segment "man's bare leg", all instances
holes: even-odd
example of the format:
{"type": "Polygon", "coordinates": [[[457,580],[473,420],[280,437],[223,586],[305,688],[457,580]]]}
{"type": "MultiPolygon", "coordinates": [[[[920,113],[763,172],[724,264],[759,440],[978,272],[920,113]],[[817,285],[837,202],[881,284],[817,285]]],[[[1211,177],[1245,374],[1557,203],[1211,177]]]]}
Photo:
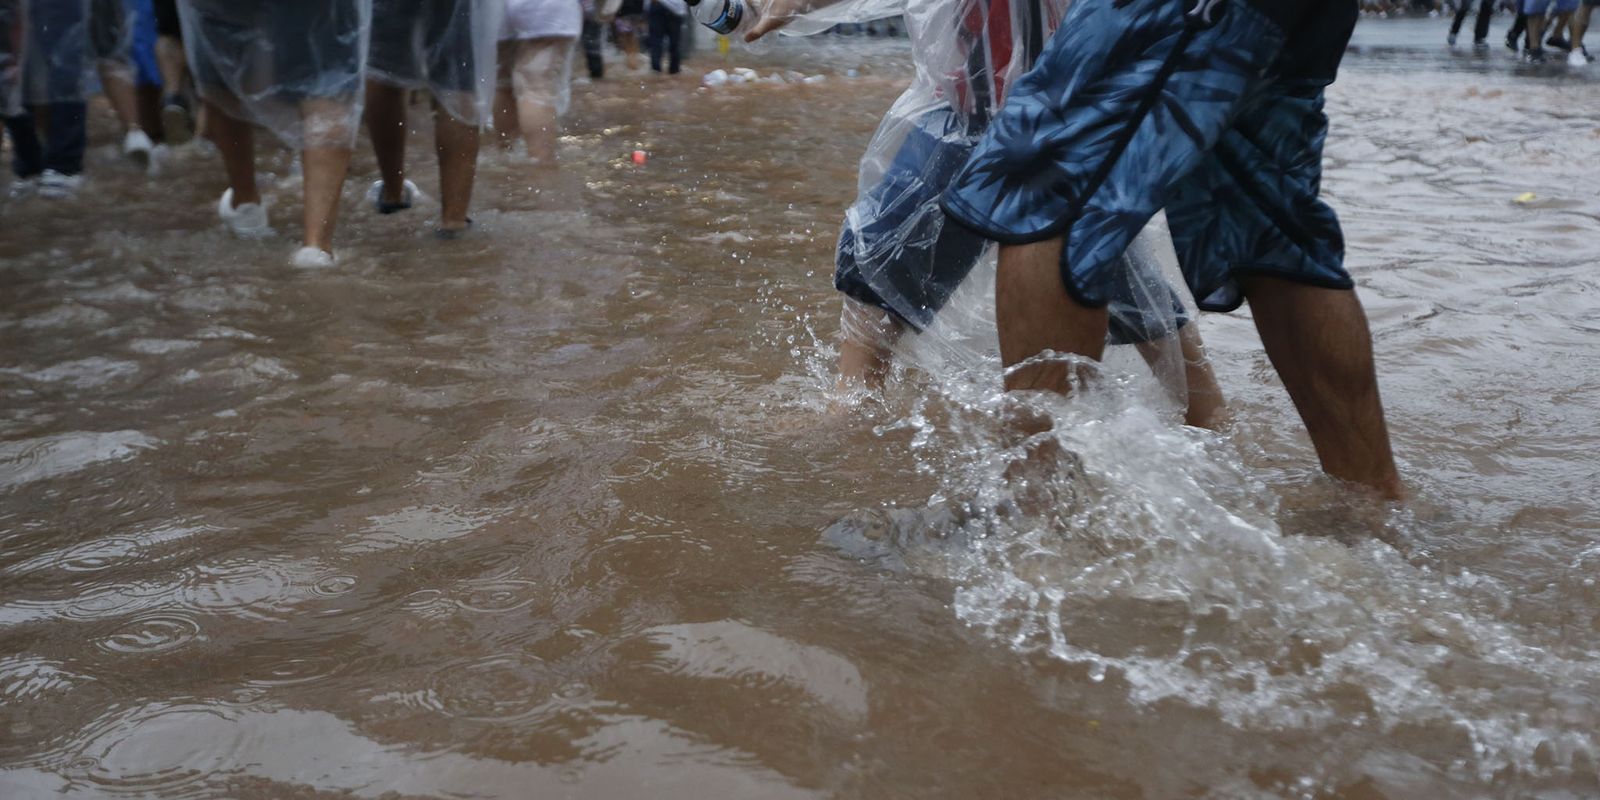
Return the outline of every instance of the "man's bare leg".
{"type": "Polygon", "coordinates": [[[247,122],[236,119],[214,106],[208,104],[210,123],[208,134],[221,156],[232,194],[233,207],[262,202],[257,186],[254,159],[254,126],[247,122]]]}
{"type": "Polygon", "coordinates": [[[1364,311],[1354,291],[1321,288],[1270,277],[1252,276],[1241,282],[1268,357],[1284,383],[1306,427],[1325,472],[1334,477],[1366,485],[1387,498],[1398,499],[1405,495],[1392,454],[1375,372],[1370,333],[1364,311]]]}
{"type": "Polygon", "coordinates": [[[460,121],[436,105],[434,110],[435,124],[435,147],[440,169],[440,190],[442,207],[440,230],[450,232],[465,230],[468,225],[467,216],[471,200],[481,139],[480,128],[460,121]]]}
{"type": "Polygon", "coordinates": [[[157,40],[155,50],[157,65],[163,86],[168,94],[176,94],[182,91],[186,70],[186,59],[182,44],[178,39],[168,36],[160,36],[157,40]]]}
{"type": "Polygon", "coordinates": [[[1529,14],[1527,19],[1526,38],[1526,50],[1531,52],[1543,49],[1543,35],[1546,25],[1545,14],[1529,14]]]}
{"type": "Polygon", "coordinates": [[[102,61],[96,65],[104,93],[121,127],[123,134],[143,127],[139,124],[137,95],[130,69],[118,65],[112,65],[102,61]]]}
{"type": "Polygon", "coordinates": [[[307,142],[302,155],[304,179],[304,244],[331,253],[340,197],[351,156],[351,147],[346,144],[350,137],[347,118],[351,109],[346,101],[328,99],[315,99],[303,101],[302,110],[307,142]]]}
{"type": "Polygon", "coordinates": [[[498,43],[497,82],[493,105],[493,130],[501,148],[509,148],[521,135],[518,125],[516,94],[513,89],[513,71],[520,41],[503,41],[498,43]]]}
{"type": "Polygon", "coordinates": [[[369,134],[382,181],[381,200],[386,203],[397,204],[404,202],[406,127],[406,89],[369,80],[367,87],[365,116],[369,134]]]}
{"type": "Polygon", "coordinates": [[[1184,405],[1186,425],[1216,430],[1223,418],[1224,398],[1205,349],[1196,322],[1192,322],[1179,329],[1177,342],[1184,367],[1179,381],[1179,375],[1163,368],[1162,360],[1169,355],[1168,349],[1173,343],[1171,337],[1137,345],[1139,352],[1168,393],[1184,405]]]}
{"type": "Polygon", "coordinates": [[[554,164],[558,129],[557,110],[554,98],[559,88],[547,85],[551,77],[540,62],[551,56],[544,50],[561,46],[564,40],[535,39],[518,41],[512,78],[517,111],[517,126],[525,142],[529,158],[543,164],[554,164]]]}
{"type": "Polygon", "coordinates": [[[996,313],[1002,363],[1006,367],[1005,388],[1009,391],[1043,389],[1067,395],[1072,382],[1068,364],[1058,361],[1016,366],[1046,351],[1099,359],[1103,353],[1108,323],[1108,310],[1080,305],[1069,296],[1063,285],[1059,262],[1064,240],[1057,238],[1046,241],[1021,245],[1003,245],[999,251],[996,293],[996,313]]]}
{"type": "Polygon", "coordinates": [[[904,334],[905,326],[887,311],[847,298],[841,318],[841,335],[836,388],[841,391],[865,388],[874,391],[882,389],[892,355],[891,347],[904,334]]]}
{"type": "Polygon", "coordinates": [[[182,43],[174,37],[161,36],[157,39],[155,52],[164,95],[161,104],[162,127],[165,139],[173,144],[184,144],[200,130],[195,118],[189,114],[183,91],[187,71],[186,60],[182,43]]]}
{"type": "Polygon", "coordinates": [[[522,136],[517,122],[518,118],[515,93],[509,87],[499,87],[495,92],[493,125],[495,137],[501,148],[508,149],[522,136]]]}
{"type": "Polygon", "coordinates": [[[1570,42],[1574,52],[1583,53],[1583,42],[1590,20],[1592,12],[1594,7],[1584,1],[1573,15],[1571,26],[1571,37],[1570,42]]]}

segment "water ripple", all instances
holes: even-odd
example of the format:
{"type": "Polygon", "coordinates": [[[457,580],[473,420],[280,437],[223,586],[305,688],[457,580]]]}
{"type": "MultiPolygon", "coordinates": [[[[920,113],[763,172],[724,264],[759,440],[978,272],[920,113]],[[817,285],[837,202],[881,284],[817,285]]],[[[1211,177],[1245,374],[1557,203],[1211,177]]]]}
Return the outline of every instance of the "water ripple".
{"type": "Polygon", "coordinates": [[[122,626],[116,631],[96,641],[97,646],[109,652],[124,654],[149,654],[165,652],[179,648],[201,636],[201,626],[196,620],[180,613],[154,613],[138,617],[122,626]]]}
{"type": "Polygon", "coordinates": [[[187,577],[179,595],[183,606],[209,613],[220,613],[261,620],[279,620],[288,618],[295,612],[297,584],[289,569],[281,563],[258,558],[238,558],[222,563],[195,567],[187,577]]]}
{"type": "Polygon", "coordinates": [[[500,579],[469,584],[458,589],[455,596],[457,605],[464,610],[483,613],[504,613],[529,606],[539,599],[538,584],[532,581],[513,579],[500,579]]]}
{"type": "Polygon", "coordinates": [[[498,655],[474,661],[450,665],[434,674],[419,698],[420,705],[449,717],[478,721],[500,721],[525,719],[534,715],[557,695],[565,682],[540,659],[523,655],[498,655]]]}

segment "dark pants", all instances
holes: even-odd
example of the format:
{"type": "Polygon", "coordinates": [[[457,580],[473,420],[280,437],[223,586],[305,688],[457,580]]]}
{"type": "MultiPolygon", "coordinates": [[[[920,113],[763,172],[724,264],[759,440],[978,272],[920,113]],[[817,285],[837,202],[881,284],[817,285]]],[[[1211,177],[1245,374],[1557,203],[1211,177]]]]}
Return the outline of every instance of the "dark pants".
{"type": "Polygon", "coordinates": [[[24,66],[25,102],[34,102],[23,115],[5,120],[15,143],[16,155],[13,167],[18,177],[29,177],[47,169],[70,175],[81,173],[86,141],[85,74],[91,65],[85,15],[88,7],[79,3],[56,0],[33,0],[28,5],[29,47],[24,66]],[[44,116],[46,139],[41,146],[35,123],[38,116],[44,116]]]}
{"type": "Polygon", "coordinates": [[[683,18],[670,12],[661,3],[654,3],[649,10],[649,43],[651,67],[654,72],[661,72],[662,49],[665,44],[669,49],[669,73],[678,74],[680,70],[681,52],[680,41],[683,18]]]}
{"type": "Polygon", "coordinates": [[[603,26],[593,17],[586,15],[583,21],[581,41],[590,77],[594,79],[603,78],[604,72],[603,47],[603,26]]]}
{"type": "Polygon", "coordinates": [[[86,143],[86,104],[68,102],[35,107],[45,109],[48,115],[48,138],[41,144],[34,114],[26,112],[17,116],[5,118],[5,126],[12,138],[14,151],[13,172],[19,178],[32,178],[47,169],[73,176],[81,172],[86,143]]]}
{"type": "MultiPolygon", "coordinates": [[[[1474,28],[1474,42],[1480,42],[1486,40],[1489,32],[1490,22],[1494,9],[1494,0],[1480,0],[1474,28]]],[[[1461,0],[1450,29],[1452,35],[1458,34],[1466,17],[1471,9],[1471,0],[1461,0]]]]}
{"type": "MultiPolygon", "coordinates": [[[[1527,25],[1527,15],[1519,10],[1512,27],[1507,34],[1507,39],[1508,45],[1513,45],[1522,36],[1526,29],[1527,25]]],[[[1535,43],[1533,47],[1539,47],[1540,43],[1535,43]]]]}

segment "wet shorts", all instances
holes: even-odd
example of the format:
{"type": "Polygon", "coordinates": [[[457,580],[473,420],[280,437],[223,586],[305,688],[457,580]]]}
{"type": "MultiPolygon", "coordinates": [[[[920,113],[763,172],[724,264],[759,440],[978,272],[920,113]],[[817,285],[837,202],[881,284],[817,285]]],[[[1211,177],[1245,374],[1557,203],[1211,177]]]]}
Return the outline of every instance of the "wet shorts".
{"type": "MultiPolygon", "coordinates": [[[[1540,16],[1548,13],[1553,2],[1555,13],[1564,14],[1576,11],[1579,6],[1579,0],[1523,0],[1521,9],[1523,13],[1535,16],[1540,16]]],[[[1591,1],[1591,5],[1595,4],[1591,1]]]]}
{"type": "MultiPolygon", "coordinates": [[[[925,330],[989,248],[989,242],[973,230],[947,222],[936,201],[966,161],[978,137],[967,132],[956,114],[947,108],[924,114],[907,136],[880,181],[849,210],[837,247],[835,287],[853,299],[887,310],[916,330],[925,330]]],[[[1170,334],[1174,317],[1180,327],[1186,321],[1181,300],[1163,283],[1159,284],[1170,297],[1172,312],[1151,320],[1138,312],[1130,283],[1124,279],[1113,286],[1110,340],[1113,345],[1148,341],[1170,334]]]]}
{"type": "Polygon", "coordinates": [[[157,33],[161,36],[167,36],[182,39],[182,29],[177,7],[177,0],[153,0],[153,8],[157,33]]]}
{"type": "Polygon", "coordinates": [[[89,39],[91,51],[97,60],[126,61],[130,59],[132,29],[127,11],[120,0],[90,0],[89,39]]]}
{"type": "Polygon", "coordinates": [[[1122,264],[1120,255],[1151,216],[1165,207],[1184,276],[1201,309],[1227,311],[1243,303],[1237,277],[1254,272],[1329,288],[1349,289],[1353,284],[1343,267],[1343,243],[1337,217],[1318,197],[1326,119],[1322,112],[1323,90],[1333,79],[1357,16],[1356,0],[1262,0],[1261,8],[1240,0],[1076,0],[1035,66],[1019,80],[942,202],[953,218],[990,239],[1018,243],[1065,237],[1060,272],[1075,301],[1093,307],[1107,305],[1122,264]]]}
{"type": "Polygon", "coordinates": [[[479,4],[466,0],[373,0],[373,20],[368,65],[374,72],[402,83],[425,82],[436,91],[477,91],[478,74],[474,65],[477,54],[474,48],[472,10],[479,4]]]}

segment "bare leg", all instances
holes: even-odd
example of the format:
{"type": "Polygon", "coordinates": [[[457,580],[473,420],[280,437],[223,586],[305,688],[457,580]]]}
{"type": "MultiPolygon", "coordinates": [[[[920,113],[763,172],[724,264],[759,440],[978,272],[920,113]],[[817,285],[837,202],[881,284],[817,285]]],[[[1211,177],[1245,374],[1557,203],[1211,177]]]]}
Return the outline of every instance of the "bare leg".
{"type": "Polygon", "coordinates": [[[513,92],[510,88],[502,87],[496,89],[494,108],[494,131],[501,148],[509,148],[522,135],[518,123],[517,103],[513,92]]]}
{"type": "Polygon", "coordinates": [[[302,154],[304,175],[304,244],[331,253],[333,232],[336,224],[341,190],[348,170],[352,150],[346,143],[349,129],[344,121],[350,110],[348,104],[339,100],[313,99],[302,102],[302,116],[308,131],[306,146],[302,154]]]}
{"type": "Polygon", "coordinates": [[[1527,21],[1527,33],[1526,48],[1530,51],[1541,49],[1543,45],[1543,35],[1546,23],[1544,14],[1529,14],[1527,21]]]}
{"type": "Polygon", "coordinates": [[[187,71],[185,55],[181,41],[169,36],[160,36],[156,44],[156,53],[158,68],[161,75],[163,96],[160,114],[164,138],[174,144],[183,144],[198,133],[204,135],[202,128],[190,111],[183,90],[187,71]]]}
{"type": "Polygon", "coordinates": [[[232,193],[234,207],[260,202],[261,198],[257,187],[254,160],[254,127],[249,123],[234,118],[208,103],[210,124],[208,134],[220,153],[232,193]]]}
{"type": "Polygon", "coordinates": [[[480,144],[480,128],[458,120],[436,105],[434,110],[435,124],[435,147],[440,169],[440,188],[442,207],[440,229],[447,231],[458,231],[467,228],[467,213],[471,199],[480,144]]]}
{"type": "Polygon", "coordinates": [[[1405,495],[1392,455],[1374,368],[1371,340],[1365,314],[1354,291],[1319,288],[1274,278],[1255,276],[1243,281],[1243,287],[1268,356],[1283,381],[1307,429],[1325,472],[1334,477],[1368,486],[1388,498],[1397,499],[1405,495]]]}
{"type": "Polygon", "coordinates": [[[404,202],[406,127],[406,91],[402,88],[368,80],[365,116],[370,137],[383,185],[381,196],[383,202],[397,204],[404,202]]]}
{"type": "Polygon", "coordinates": [[[566,87],[554,84],[568,78],[562,61],[573,43],[567,39],[537,39],[518,42],[513,78],[518,116],[518,124],[530,158],[544,164],[554,164],[558,124],[557,98],[566,87]]]}
{"type": "Polygon", "coordinates": [[[104,93],[116,116],[124,133],[141,128],[138,118],[138,103],[135,89],[131,76],[126,69],[108,64],[102,61],[97,66],[104,93]]]}
{"type": "Polygon", "coordinates": [[[1181,382],[1175,373],[1161,368],[1158,362],[1167,355],[1172,342],[1170,337],[1137,345],[1140,354],[1150,366],[1168,394],[1185,406],[1185,424],[1214,430],[1222,421],[1224,399],[1201,338],[1197,323],[1191,322],[1180,329],[1177,340],[1184,365],[1181,382]]]}
{"type": "Polygon", "coordinates": [[[1005,245],[1000,247],[996,291],[996,311],[1002,361],[1008,370],[1004,387],[1009,391],[1040,389],[1068,394],[1072,380],[1066,364],[1056,360],[1016,368],[1018,364],[1047,351],[1099,359],[1103,352],[1109,319],[1105,308],[1091,308],[1078,304],[1064,291],[1059,263],[1064,240],[1058,238],[1024,245],[1005,245]]]}
{"type": "Polygon", "coordinates": [[[153,85],[141,85],[136,87],[137,117],[140,126],[157,142],[164,142],[165,138],[164,122],[161,118],[162,98],[161,88],[153,85]]]}
{"type": "Polygon", "coordinates": [[[518,120],[516,98],[513,88],[513,69],[516,59],[519,41],[501,41],[498,46],[498,79],[493,108],[493,127],[501,147],[509,148],[515,140],[521,136],[518,120]]]}
{"type": "Polygon", "coordinates": [[[625,52],[625,64],[630,71],[635,71],[639,69],[640,47],[637,34],[631,31],[617,37],[619,47],[625,52]]]}
{"type": "Polygon", "coordinates": [[[175,38],[168,36],[160,36],[156,43],[156,54],[157,64],[165,91],[168,95],[181,93],[186,72],[186,61],[182,43],[175,38]]]}
{"type": "Polygon", "coordinates": [[[842,391],[860,388],[875,390],[882,389],[891,358],[891,346],[904,334],[905,326],[886,311],[846,298],[841,320],[841,337],[836,388],[842,391]]]}
{"type": "Polygon", "coordinates": [[[1584,37],[1588,28],[1593,7],[1587,3],[1583,3],[1573,17],[1571,28],[1572,36],[1570,41],[1575,52],[1581,52],[1584,37]]]}

